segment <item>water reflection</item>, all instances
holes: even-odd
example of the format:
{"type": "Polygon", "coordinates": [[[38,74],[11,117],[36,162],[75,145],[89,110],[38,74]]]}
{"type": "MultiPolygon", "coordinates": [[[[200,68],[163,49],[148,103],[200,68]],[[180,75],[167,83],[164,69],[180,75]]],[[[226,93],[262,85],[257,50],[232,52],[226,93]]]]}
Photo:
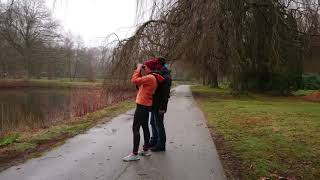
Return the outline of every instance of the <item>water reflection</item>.
{"type": "Polygon", "coordinates": [[[15,129],[38,127],[48,126],[48,124],[81,116],[86,114],[103,108],[113,103],[132,97],[135,94],[129,90],[124,90],[110,91],[106,92],[101,89],[95,88],[88,89],[78,88],[72,89],[35,89],[13,90],[0,90],[0,131],[2,132],[15,129]]]}

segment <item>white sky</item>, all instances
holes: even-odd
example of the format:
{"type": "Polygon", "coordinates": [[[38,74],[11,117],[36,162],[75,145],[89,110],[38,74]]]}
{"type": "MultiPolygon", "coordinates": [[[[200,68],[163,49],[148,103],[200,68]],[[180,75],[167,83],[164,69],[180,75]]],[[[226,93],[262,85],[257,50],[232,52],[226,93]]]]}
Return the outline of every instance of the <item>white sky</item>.
{"type": "Polygon", "coordinates": [[[59,20],[63,27],[66,32],[70,32],[76,36],[80,35],[83,39],[86,45],[91,46],[99,46],[105,38],[103,38],[112,33],[117,33],[121,39],[129,36],[133,33],[135,29],[136,11],[136,0],[46,0],[47,3],[50,9],[52,9],[55,17],[59,20]]]}

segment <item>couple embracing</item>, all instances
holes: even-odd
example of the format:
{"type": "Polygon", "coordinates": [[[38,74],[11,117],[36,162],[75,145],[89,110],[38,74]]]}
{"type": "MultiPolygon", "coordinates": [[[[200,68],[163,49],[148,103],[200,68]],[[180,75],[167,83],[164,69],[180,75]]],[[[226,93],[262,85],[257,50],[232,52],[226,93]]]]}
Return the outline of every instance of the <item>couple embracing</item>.
{"type": "Polygon", "coordinates": [[[132,129],[133,133],[133,149],[132,153],[122,159],[125,161],[135,161],[140,159],[140,156],[149,156],[151,155],[149,151],[157,152],[166,151],[166,136],[164,124],[164,114],[166,113],[167,109],[168,100],[170,96],[171,81],[171,76],[166,63],[166,59],[162,57],[158,57],[147,61],[142,64],[139,64],[133,74],[131,79],[132,83],[136,85],[138,90],[136,101],[137,106],[135,111],[132,129]],[[140,127],[142,126],[144,138],[144,144],[143,148],[139,152],[140,138],[140,127]],[[151,115],[150,122],[152,129],[152,136],[150,139],[149,122],[149,115],[151,111],[151,115]]]}

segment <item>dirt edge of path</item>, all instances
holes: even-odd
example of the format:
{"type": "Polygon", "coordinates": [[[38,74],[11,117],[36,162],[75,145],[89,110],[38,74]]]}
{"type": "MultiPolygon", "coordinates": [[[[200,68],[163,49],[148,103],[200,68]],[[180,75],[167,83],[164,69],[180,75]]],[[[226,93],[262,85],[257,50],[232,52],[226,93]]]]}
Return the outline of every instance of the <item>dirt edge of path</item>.
{"type": "Polygon", "coordinates": [[[75,136],[68,135],[64,135],[56,139],[44,142],[44,143],[37,146],[36,148],[25,151],[21,153],[19,152],[11,152],[11,151],[4,154],[6,157],[1,159],[0,162],[0,172],[1,172],[9,168],[20,164],[25,162],[30,159],[34,158],[39,157],[44,153],[60,145],[64,144],[65,141],[70,138],[74,137],[75,136]]]}
{"type": "Polygon", "coordinates": [[[214,127],[210,127],[208,126],[213,141],[215,145],[218,152],[219,157],[221,161],[226,175],[228,180],[240,180],[242,176],[241,163],[239,159],[234,155],[233,155],[228,146],[225,142],[224,137],[221,135],[216,133],[216,131],[214,127]]]}
{"type": "Polygon", "coordinates": [[[230,149],[224,139],[223,135],[219,134],[215,128],[215,127],[209,125],[207,118],[205,114],[201,109],[198,101],[200,101],[202,97],[198,97],[196,93],[193,93],[193,96],[197,105],[203,114],[205,118],[206,124],[209,130],[212,139],[215,145],[224,170],[226,176],[228,180],[238,180],[242,179],[242,174],[243,170],[241,169],[242,165],[240,159],[234,155],[230,149]]]}

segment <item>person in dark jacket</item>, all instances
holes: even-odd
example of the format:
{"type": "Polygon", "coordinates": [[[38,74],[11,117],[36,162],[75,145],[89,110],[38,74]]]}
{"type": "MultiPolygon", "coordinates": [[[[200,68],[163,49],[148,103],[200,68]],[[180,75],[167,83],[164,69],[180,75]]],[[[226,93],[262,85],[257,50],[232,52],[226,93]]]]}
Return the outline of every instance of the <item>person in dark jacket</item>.
{"type": "Polygon", "coordinates": [[[137,85],[138,91],[137,96],[135,101],[137,105],[134,116],[132,129],[133,133],[133,151],[127,156],[122,159],[125,161],[135,161],[140,159],[139,156],[146,156],[150,155],[149,151],[150,145],[149,146],[150,138],[149,127],[148,123],[149,119],[149,113],[152,109],[153,101],[153,95],[157,88],[159,83],[160,83],[165,79],[158,74],[152,74],[152,72],[160,67],[157,63],[145,63],[143,64],[139,64],[133,74],[131,80],[133,84],[137,85]],[[144,140],[145,144],[144,145],[142,151],[138,152],[139,148],[140,140],[140,129],[142,126],[144,136],[144,140]],[[141,72],[144,68],[144,73],[142,74],[141,72]]]}
{"type": "Polygon", "coordinates": [[[166,149],[166,133],[164,123],[164,115],[167,111],[168,99],[169,101],[170,96],[171,82],[172,84],[171,74],[169,70],[166,66],[166,60],[163,58],[157,58],[158,63],[162,65],[162,69],[158,72],[164,79],[164,81],[160,84],[155,93],[154,98],[154,102],[152,107],[152,111],[150,123],[152,128],[152,136],[150,141],[151,151],[156,152],[165,151],[166,149]]]}

